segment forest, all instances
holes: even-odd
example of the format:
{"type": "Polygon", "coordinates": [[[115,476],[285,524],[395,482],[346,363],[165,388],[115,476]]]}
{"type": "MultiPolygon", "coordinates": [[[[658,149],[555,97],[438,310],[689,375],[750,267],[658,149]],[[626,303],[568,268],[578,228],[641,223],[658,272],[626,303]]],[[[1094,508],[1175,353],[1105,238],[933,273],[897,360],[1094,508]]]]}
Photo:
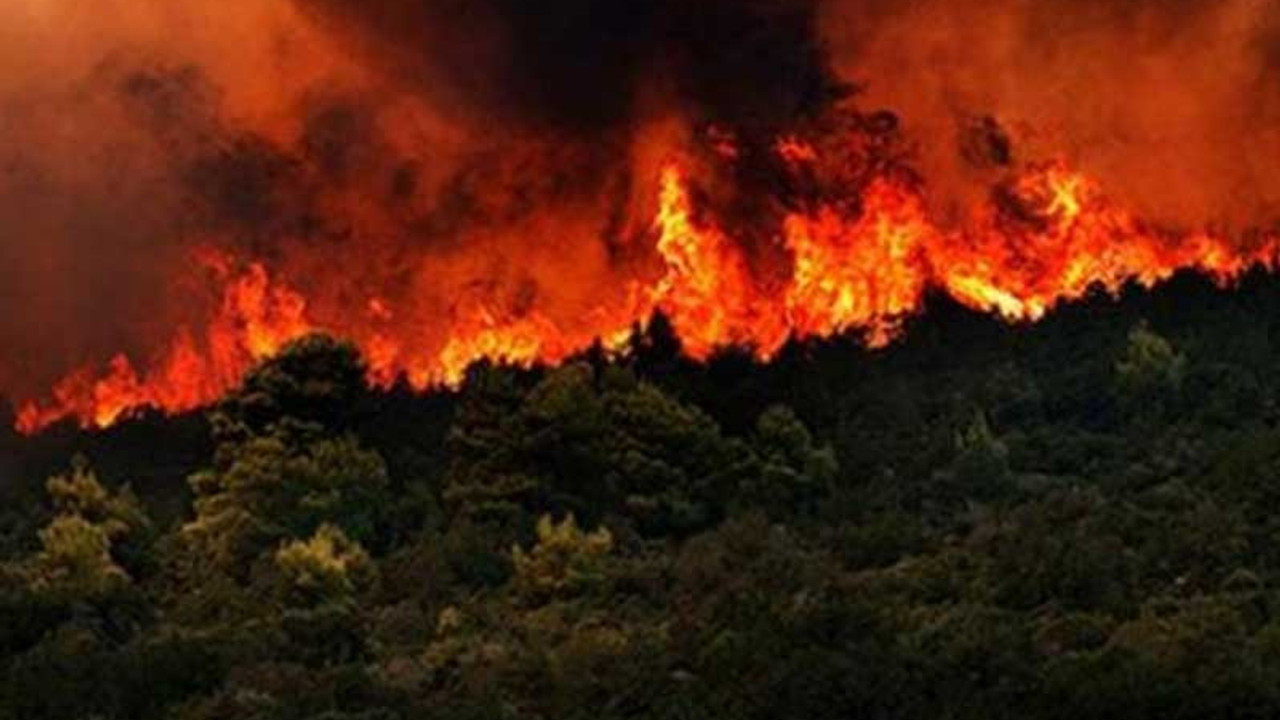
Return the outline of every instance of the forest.
{"type": "Polygon", "coordinates": [[[334,338],[310,335],[259,367],[212,409],[176,418],[144,412],[111,429],[87,432],[67,423],[30,438],[13,433],[12,410],[0,412],[0,718],[40,720],[780,719],[1280,718],[1280,467],[1280,279],[1259,270],[1227,289],[1189,272],[1151,290],[1128,286],[1116,299],[1097,292],[1032,323],[1007,323],[934,296],[886,348],[869,348],[855,335],[789,345],[768,363],[729,349],[704,364],[683,360],[677,335],[660,315],[634,333],[625,353],[593,349],[555,368],[474,364],[460,388],[419,395],[406,387],[372,388],[356,349],[334,338]]]}

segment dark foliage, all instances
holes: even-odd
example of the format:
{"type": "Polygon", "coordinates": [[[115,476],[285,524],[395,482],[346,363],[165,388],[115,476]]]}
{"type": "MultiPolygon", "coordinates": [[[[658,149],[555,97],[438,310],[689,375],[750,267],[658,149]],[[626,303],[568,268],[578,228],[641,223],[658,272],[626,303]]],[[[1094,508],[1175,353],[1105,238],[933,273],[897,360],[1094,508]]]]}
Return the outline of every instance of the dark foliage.
{"type": "Polygon", "coordinates": [[[683,360],[670,326],[658,318],[619,360],[597,350],[556,369],[474,366],[461,390],[422,397],[403,389],[372,391],[350,346],[310,337],[261,367],[205,417],[140,416],[110,431],[85,434],[66,426],[29,440],[0,432],[0,718],[399,720],[414,718],[1273,718],[1280,710],[1280,372],[1280,281],[1258,273],[1228,291],[1186,274],[1155,290],[1086,298],[1031,326],[1010,326],[936,298],[893,347],[871,351],[854,338],[793,344],[768,365],[731,351],[702,366],[683,360]]]}

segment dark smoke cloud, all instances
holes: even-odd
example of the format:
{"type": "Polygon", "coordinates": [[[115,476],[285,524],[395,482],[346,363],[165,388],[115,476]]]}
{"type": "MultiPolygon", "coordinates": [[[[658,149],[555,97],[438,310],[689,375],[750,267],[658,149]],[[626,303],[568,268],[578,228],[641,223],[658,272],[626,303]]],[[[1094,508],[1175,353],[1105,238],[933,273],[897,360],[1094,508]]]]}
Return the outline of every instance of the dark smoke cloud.
{"type": "Polygon", "coordinates": [[[646,102],[666,102],[711,121],[775,125],[820,107],[834,85],[815,26],[817,0],[592,0],[389,0],[373,4],[356,0],[297,0],[336,31],[348,34],[364,52],[400,80],[465,112],[482,114],[494,122],[561,130],[575,134],[603,131],[631,124],[646,102]]]}
{"type": "Polygon", "coordinates": [[[1234,233],[1280,220],[1280,183],[1272,167],[1280,152],[1280,4],[1258,0],[923,0],[907,3],[884,0],[835,1],[825,5],[823,27],[834,62],[843,74],[865,85],[865,102],[897,111],[921,148],[922,173],[931,181],[939,210],[956,216],[978,199],[1002,167],[972,162],[972,130],[990,120],[1009,138],[1010,159],[1022,164],[1062,156],[1098,179],[1111,194],[1152,220],[1191,231],[1208,227],[1234,233]]]}
{"type": "Polygon", "coordinates": [[[45,391],[56,377],[84,363],[101,363],[121,350],[144,360],[180,324],[204,316],[208,300],[201,288],[182,284],[181,274],[190,267],[189,249],[214,234],[211,218],[223,214],[200,196],[205,185],[190,173],[231,144],[234,137],[266,130],[273,107],[262,98],[290,96],[292,84],[281,79],[308,80],[302,61],[324,75],[334,74],[332,64],[293,47],[285,28],[297,26],[279,11],[256,8],[232,12],[204,2],[181,7],[130,0],[105,0],[93,4],[13,0],[0,8],[0,289],[0,393],[27,395],[45,391]]]}
{"type": "MultiPolygon", "coordinates": [[[[516,193],[534,206],[593,196],[592,201],[611,215],[601,232],[610,255],[626,254],[626,232],[647,224],[649,200],[634,201],[629,192],[652,192],[653,166],[626,160],[661,118],[677,117],[690,128],[732,127],[742,141],[766,147],[779,132],[804,117],[820,115],[845,89],[828,64],[817,26],[819,0],[555,0],[533,3],[519,0],[393,0],[374,4],[348,0],[295,0],[392,85],[426,101],[459,124],[484,131],[486,151],[468,160],[445,196],[473,208],[475,178],[511,152],[502,137],[556,148],[554,162],[531,162],[531,175],[555,179],[516,193]],[[608,197],[599,197],[601,187],[612,188],[608,197]]],[[[733,192],[720,200],[747,235],[769,236],[773,209],[767,199],[769,169],[750,166],[770,153],[747,153],[734,180],[722,184],[733,192]]],[[[521,208],[518,202],[463,217],[466,222],[484,224],[521,208]]],[[[444,215],[444,226],[455,226],[459,217],[444,215]]]]}

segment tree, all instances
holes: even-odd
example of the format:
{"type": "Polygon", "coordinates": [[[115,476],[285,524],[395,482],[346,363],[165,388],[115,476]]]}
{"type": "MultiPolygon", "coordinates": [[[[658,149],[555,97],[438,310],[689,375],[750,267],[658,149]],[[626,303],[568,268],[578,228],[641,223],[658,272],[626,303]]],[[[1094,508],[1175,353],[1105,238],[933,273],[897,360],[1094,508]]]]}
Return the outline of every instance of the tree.
{"type": "Polygon", "coordinates": [[[77,515],[59,515],[39,532],[41,548],[35,559],[35,566],[32,580],[33,588],[39,592],[48,592],[74,599],[95,599],[107,596],[131,582],[124,570],[113,561],[110,554],[111,541],[106,528],[94,524],[77,515]]]}
{"type": "Polygon", "coordinates": [[[579,593],[599,584],[603,579],[602,561],[613,549],[613,537],[605,527],[589,533],[580,530],[574,517],[572,513],[556,524],[548,514],[541,517],[537,526],[537,543],[527,552],[517,546],[512,549],[515,588],[525,598],[536,600],[579,593]]]}
{"type": "Polygon", "coordinates": [[[344,604],[352,601],[357,591],[369,584],[374,568],[368,555],[360,545],[349,538],[339,527],[327,523],[322,525],[310,539],[291,541],[282,546],[275,554],[275,563],[282,576],[282,594],[286,603],[293,606],[310,607],[328,604],[344,604]]]}
{"type": "Polygon", "coordinates": [[[211,415],[217,439],[224,442],[242,440],[255,436],[278,434],[284,430],[310,430],[312,434],[341,434],[350,430],[354,419],[362,410],[368,391],[366,367],[356,348],[349,343],[339,342],[323,335],[310,335],[290,343],[277,355],[251,371],[239,388],[225,397],[211,415]]]}
{"type": "Polygon", "coordinates": [[[529,518],[545,512],[575,511],[591,522],[608,513],[625,514],[651,535],[688,533],[713,524],[756,462],[747,444],[725,437],[712,419],[694,406],[683,404],[624,370],[613,368],[596,375],[587,364],[571,364],[553,371],[522,397],[510,384],[496,386],[497,393],[482,387],[484,401],[465,399],[450,440],[456,455],[446,479],[446,499],[464,514],[529,518]]]}
{"type": "Polygon", "coordinates": [[[131,571],[136,572],[148,569],[150,547],[155,538],[155,531],[149,518],[129,486],[125,486],[112,493],[101,485],[85,457],[75,456],[68,474],[50,477],[46,484],[46,490],[58,516],[81,518],[100,529],[110,544],[112,559],[131,571]]]}
{"type": "Polygon", "coordinates": [[[50,477],[45,486],[57,512],[48,525],[39,531],[40,549],[33,561],[32,587],[41,592],[51,592],[69,599],[101,599],[128,585],[131,580],[120,559],[132,560],[135,566],[143,564],[140,556],[146,549],[135,543],[132,552],[121,552],[119,548],[130,540],[139,541],[141,536],[150,531],[150,521],[128,488],[112,494],[102,486],[84,458],[75,457],[69,474],[50,477]]]}
{"type": "Polygon", "coordinates": [[[278,436],[256,437],[220,451],[219,466],[190,478],[195,495],[195,519],[183,527],[183,532],[209,561],[234,574],[243,574],[252,559],[284,540],[311,537],[323,524],[330,523],[358,542],[370,542],[374,537],[387,504],[388,477],[385,464],[376,452],[364,450],[355,438],[324,439],[296,445],[289,438],[278,436]]]}
{"type": "Polygon", "coordinates": [[[1131,330],[1123,356],[1115,362],[1115,373],[1122,399],[1131,407],[1142,412],[1162,412],[1181,390],[1187,369],[1187,357],[1176,350],[1168,340],[1154,331],[1145,323],[1140,323],[1131,330]]]}
{"type": "Polygon", "coordinates": [[[955,442],[956,455],[951,468],[951,477],[955,482],[957,490],[967,499],[973,498],[986,500],[1000,497],[1010,484],[1011,478],[1008,447],[993,431],[985,413],[977,411],[966,427],[956,433],[955,442]]]}
{"type": "Polygon", "coordinates": [[[810,513],[830,494],[840,466],[830,446],[817,446],[810,432],[790,408],[783,406],[774,406],[761,415],[757,421],[753,448],[760,461],[759,473],[749,477],[743,484],[742,496],[747,503],[756,506],[773,516],[810,513]]]}

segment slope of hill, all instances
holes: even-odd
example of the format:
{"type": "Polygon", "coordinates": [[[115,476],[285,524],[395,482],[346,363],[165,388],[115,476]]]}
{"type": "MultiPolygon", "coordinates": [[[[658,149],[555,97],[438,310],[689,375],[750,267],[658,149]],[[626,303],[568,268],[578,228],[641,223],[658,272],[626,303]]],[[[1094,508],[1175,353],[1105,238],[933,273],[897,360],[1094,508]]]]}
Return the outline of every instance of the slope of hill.
{"type": "Polygon", "coordinates": [[[1280,716],[1280,524],[1274,519],[1280,467],[1280,280],[1259,272],[1228,291],[1189,273],[1156,288],[1074,302],[1034,325],[1008,325],[935,297],[895,345],[870,351],[853,338],[790,346],[769,365],[730,351],[701,366],[685,360],[659,317],[622,358],[595,351],[555,369],[474,366],[460,391],[430,395],[370,390],[356,352],[328,338],[306,338],[258,369],[207,415],[145,416],[97,434],[62,425],[34,438],[0,435],[0,716],[22,718],[662,718],[1231,718],[1280,716]]]}

